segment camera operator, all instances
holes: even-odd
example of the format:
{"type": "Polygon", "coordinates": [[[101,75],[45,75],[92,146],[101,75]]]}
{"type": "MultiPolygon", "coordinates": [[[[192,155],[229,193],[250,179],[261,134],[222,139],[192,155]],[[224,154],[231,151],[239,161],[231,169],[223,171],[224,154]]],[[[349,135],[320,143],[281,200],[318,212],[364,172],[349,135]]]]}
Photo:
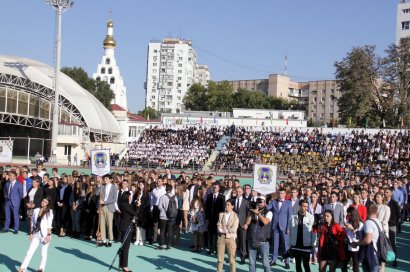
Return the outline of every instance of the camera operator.
{"type": "Polygon", "coordinates": [[[249,261],[249,272],[256,272],[256,258],[258,254],[261,255],[263,263],[264,271],[267,272],[271,271],[269,260],[269,242],[271,230],[271,221],[273,216],[272,212],[266,209],[266,200],[264,196],[259,196],[256,202],[258,207],[250,207],[249,211],[249,215],[243,227],[244,229],[248,229],[248,233],[249,261]]]}
{"type": "Polygon", "coordinates": [[[296,272],[302,272],[301,262],[303,262],[305,272],[310,272],[309,261],[310,253],[313,246],[315,246],[316,240],[316,233],[313,232],[312,229],[315,220],[313,215],[307,212],[309,205],[306,199],[300,199],[299,204],[300,210],[295,214],[291,216],[290,221],[289,232],[291,251],[295,258],[296,262],[296,272]]]}

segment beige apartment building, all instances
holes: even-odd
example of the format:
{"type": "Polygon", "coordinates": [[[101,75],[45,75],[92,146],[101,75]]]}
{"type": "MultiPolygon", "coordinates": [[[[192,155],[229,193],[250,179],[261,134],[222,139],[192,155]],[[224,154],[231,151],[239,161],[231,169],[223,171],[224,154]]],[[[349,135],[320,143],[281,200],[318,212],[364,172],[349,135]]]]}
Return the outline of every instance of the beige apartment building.
{"type": "Polygon", "coordinates": [[[322,124],[327,123],[327,124],[332,123],[336,125],[339,117],[337,100],[341,94],[337,89],[337,84],[336,80],[325,80],[302,82],[298,82],[291,80],[288,76],[277,74],[271,74],[268,79],[240,80],[230,81],[233,87],[233,90],[244,89],[263,92],[271,96],[279,97],[290,100],[290,99],[294,99],[298,100],[300,104],[305,105],[307,109],[307,120],[311,119],[322,124]]]}

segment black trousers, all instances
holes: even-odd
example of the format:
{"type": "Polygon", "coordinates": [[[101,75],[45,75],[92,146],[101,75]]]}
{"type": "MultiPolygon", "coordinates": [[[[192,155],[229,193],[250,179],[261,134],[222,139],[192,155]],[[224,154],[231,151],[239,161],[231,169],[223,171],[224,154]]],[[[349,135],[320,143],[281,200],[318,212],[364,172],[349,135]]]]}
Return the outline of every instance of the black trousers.
{"type": "Polygon", "coordinates": [[[244,258],[248,255],[247,250],[247,230],[242,229],[239,225],[239,227],[237,233],[237,247],[240,253],[240,257],[244,258]]]}
{"type": "Polygon", "coordinates": [[[397,227],[395,226],[389,226],[389,239],[391,243],[393,250],[396,256],[396,261],[397,259],[397,247],[396,243],[397,227]]]}
{"type": "Polygon", "coordinates": [[[347,250],[346,253],[346,258],[343,264],[342,272],[347,272],[348,270],[348,265],[350,261],[351,258],[353,262],[353,272],[359,272],[359,267],[358,252],[354,252],[347,250]]]}
{"type": "Polygon", "coordinates": [[[118,241],[118,240],[122,239],[122,233],[120,229],[121,213],[117,212],[115,212],[113,218],[113,231],[114,239],[118,241]]]}
{"type": "Polygon", "coordinates": [[[295,258],[296,272],[302,272],[302,268],[301,265],[303,261],[304,272],[311,272],[309,264],[310,253],[307,253],[295,250],[294,253],[295,258]]]}
{"type": "Polygon", "coordinates": [[[171,221],[169,220],[165,220],[161,219],[159,220],[160,232],[159,245],[161,246],[165,245],[164,244],[166,238],[167,246],[170,246],[172,241],[173,233],[172,234],[173,226],[173,225],[171,221]]]}
{"type": "Polygon", "coordinates": [[[129,251],[131,240],[133,236],[133,227],[131,227],[127,237],[124,237],[125,236],[127,231],[125,231],[124,230],[122,239],[123,241],[123,245],[121,251],[119,255],[119,264],[120,268],[127,267],[128,267],[128,261],[129,251]],[[125,240],[123,239],[125,238],[125,240]]]}

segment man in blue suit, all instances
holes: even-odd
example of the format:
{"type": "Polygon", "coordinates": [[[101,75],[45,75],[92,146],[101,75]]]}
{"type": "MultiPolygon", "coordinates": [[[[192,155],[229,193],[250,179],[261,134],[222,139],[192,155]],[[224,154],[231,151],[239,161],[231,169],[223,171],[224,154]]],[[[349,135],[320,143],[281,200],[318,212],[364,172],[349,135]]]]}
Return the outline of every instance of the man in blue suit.
{"type": "MultiPolygon", "coordinates": [[[[272,223],[272,236],[273,240],[272,251],[272,258],[271,265],[276,265],[276,261],[278,256],[278,252],[280,244],[282,244],[285,253],[289,247],[289,227],[288,223],[290,218],[292,214],[292,205],[290,201],[285,200],[286,193],[285,189],[278,189],[279,199],[273,200],[268,206],[267,204],[267,209],[271,210],[273,214],[272,223]]],[[[290,268],[289,263],[289,257],[284,260],[285,264],[285,268],[288,269],[290,268]]]]}
{"type": "Polygon", "coordinates": [[[23,185],[17,181],[17,176],[16,172],[12,171],[8,175],[9,179],[6,184],[4,191],[5,203],[5,224],[3,232],[8,232],[10,224],[11,218],[11,212],[14,219],[14,234],[18,234],[19,224],[19,214],[20,202],[23,196],[23,185]]]}

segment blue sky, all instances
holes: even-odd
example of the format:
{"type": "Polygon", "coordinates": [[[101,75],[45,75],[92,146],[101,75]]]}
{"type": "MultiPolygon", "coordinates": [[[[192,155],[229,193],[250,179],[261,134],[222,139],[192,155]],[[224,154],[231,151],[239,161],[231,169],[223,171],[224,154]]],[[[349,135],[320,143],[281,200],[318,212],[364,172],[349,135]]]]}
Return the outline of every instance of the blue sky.
{"type": "MultiPolygon", "coordinates": [[[[127,89],[128,105],[129,109],[134,112],[144,108],[145,92],[143,85],[145,81],[147,46],[150,40],[173,36],[191,39],[198,56],[198,62],[209,66],[213,80],[222,80],[267,78],[270,73],[284,73],[284,56],[288,54],[288,74],[292,79],[302,81],[334,78],[334,62],[343,58],[352,47],[368,44],[376,45],[379,55],[391,43],[395,42],[395,30],[396,12],[398,0],[342,0],[253,0],[209,0],[205,1],[189,0],[177,0],[173,1],[159,0],[140,1],[136,0],[76,0],[73,8],[65,12],[63,16],[62,43],[62,66],[82,66],[90,75],[95,72],[103,54],[102,42],[106,34],[106,26],[111,8],[114,25],[114,36],[117,42],[116,58],[127,89]]],[[[53,9],[42,0],[2,0],[0,12],[1,35],[0,54],[28,57],[52,65],[55,18],[53,9]]]]}

